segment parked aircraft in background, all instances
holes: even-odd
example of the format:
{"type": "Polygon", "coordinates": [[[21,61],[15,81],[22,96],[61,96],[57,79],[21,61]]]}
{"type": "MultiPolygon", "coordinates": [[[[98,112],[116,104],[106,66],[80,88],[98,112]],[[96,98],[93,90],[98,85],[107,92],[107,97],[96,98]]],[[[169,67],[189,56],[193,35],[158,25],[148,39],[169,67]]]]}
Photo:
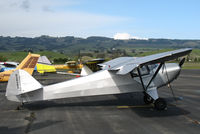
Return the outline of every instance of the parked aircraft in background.
{"type": "Polygon", "coordinates": [[[78,63],[75,61],[69,61],[67,62],[65,63],[67,64],[58,65],[54,65],[54,67],[55,67],[57,71],[62,70],[68,70],[67,74],[68,72],[68,74],[73,73],[71,74],[76,73],[77,70],[81,70],[83,66],[83,64],[79,63],[78,63]]]}
{"type": "Polygon", "coordinates": [[[2,72],[15,69],[19,64],[18,62],[11,62],[7,61],[9,62],[0,62],[0,72],[2,72]]]}
{"type": "Polygon", "coordinates": [[[29,53],[27,57],[18,65],[16,69],[5,71],[0,73],[0,81],[8,81],[10,77],[11,74],[16,70],[20,69],[24,70],[30,74],[31,76],[33,72],[36,64],[37,64],[38,58],[41,56],[37,54],[33,54],[29,53]]]}
{"type": "Polygon", "coordinates": [[[6,96],[8,100],[12,101],[21,102],[32,102],[37,101],[76,97],[93,96],[101,95],[116,94],[128,93],[137,92],[144,92],[144,103],[154,103],[155,108],[159,110],[164,110],[167,106],[166,101],[158,96],[157,89],[170,83],[178,77],[181,71],[181,67],[184,62],[184,58],[179,64],[175,63],[164,63],[166,62],[188,54],[193,50],[189,48],[184,48],[186,49],[181,49],[152,55],[143,57],[123,57],[117,58],[107,62],[100,64],[102,70],[83,77],[73,79],[68,81],[46,86],[42,85],[29,74],[23,70],[17,70],[12,74],[7,86],[6,92],[6,96]]]}
{"type": "MultiPolygon", "coordinates": [[[[102,58],[98,58],[100,59],[94,59],[86,61],[81,61],[84,63],[82,64],[77,64],[77,62],[73,61],[66,62],[68,63],[68,65],[64,67],[67,69],[69,69],[73,70],[72,69],[76,71],[79,70],[81,71],[77,73],[72,72],[74,71],[62,72],[57,71],[58,74],[76,75],[77,77],[84,76],[91,74],[94,72],[98,71],[99,69],[100,71],[100,66],[99,68],[98,64],[104,62],[102,61],[106,61],[102,58]]],[[[58,66],[60,65],[55,65],[58,66]]],[[[62,64],[61,66],[63,66],[62,64]]]]}
{"type": "Polygon", "coordinates": [[[99,69],[101,68],[97,65],[104,62],[106,60],[102,58],[97,58],[99,59],[95,59],[89,60],[83,63],[86,65],[94,72],[101,70],[99,69]]]}
{"type": "Polygon", "coordinates": [[[72,73],[62,72],[57,72],[57,74],[71,75],[75,75],[77,77],[86,76],[93,73],[93,72],[87,65],[83,65],[82,69],[81,67],[81,72],[79,73],[74,73],[70,72],[72,73]]]}
{"type": "Polygon", "coordinates": [[[40,56],[38,60],[38,63],[36,65],[35,70],[40,73],[42,74],[52,72],[56,72],[56,69],[55,68],[51,63],[46,56],[40,56]]]}

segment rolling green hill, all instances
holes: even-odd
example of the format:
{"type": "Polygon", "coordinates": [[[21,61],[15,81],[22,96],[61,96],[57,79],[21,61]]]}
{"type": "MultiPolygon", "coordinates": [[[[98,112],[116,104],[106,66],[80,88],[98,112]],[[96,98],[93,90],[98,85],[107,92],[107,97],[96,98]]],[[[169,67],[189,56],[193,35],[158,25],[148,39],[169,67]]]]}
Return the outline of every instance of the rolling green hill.
{"type": "Polygon", "coordinates": [[[77,38],[72,36],[62,37],[58,37],[42,36],[33,38],[19,37],[6,37],[0,36],[0,51],[25,51],[29,50],[36,51],[51,51],[63,53],[67,54],[76,55],[80,52],[79,51],[87,53],[87,52],[91,52],[95,51],[102,52],[109,51],[115,49],[122,49],[128,51],[132,51],[131,49],[151,49],[172,48],[170,49],[189,47],[196,48],[200,48],[200,40],[180,40],[160,39],[138,40],[133,39],[129,40],[114,40],[113,38],[101,37],[89,37],[85,39],[83,38],[77,38]]]}

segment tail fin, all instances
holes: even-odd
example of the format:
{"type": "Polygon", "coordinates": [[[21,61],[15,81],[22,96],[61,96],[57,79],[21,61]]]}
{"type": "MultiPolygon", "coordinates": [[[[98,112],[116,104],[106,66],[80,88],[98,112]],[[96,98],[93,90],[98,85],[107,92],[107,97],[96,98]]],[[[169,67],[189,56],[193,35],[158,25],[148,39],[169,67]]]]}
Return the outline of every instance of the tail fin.
{"type": "Polygon", "coordinates": [[[13,101],[22,102],[22,98],[19,96],[22,94],[33,91],[39,89],[41,89],[43,86],[30,75],[30,74],[23,70],[17,70],[15,71],[14,71],[10,77],[10,78],[7,85],[6,94],[7,99],[13,101]]]}
{"type": "Polygon", "coordinates": [[[38,63],[42,64],[51,65],[51,63],[47,57],[45,56],[40,56],[38,60],[38,63]]]}
{"type": "Polygon", "coordinates": [[[26,71],[30,74],[32,75],[32,74],[37,63],[38,59],[38,58],[41,56],[37,54],[33,54],[29,53],[27,57],[20,63],[16,69],[22,69],[26,71]]]}
{"type": "Polygon", "coordinates": [[[86,76],[93,73],[93,71],[85,65],[84,65],[81,71],[81,76],[86,76]]]}

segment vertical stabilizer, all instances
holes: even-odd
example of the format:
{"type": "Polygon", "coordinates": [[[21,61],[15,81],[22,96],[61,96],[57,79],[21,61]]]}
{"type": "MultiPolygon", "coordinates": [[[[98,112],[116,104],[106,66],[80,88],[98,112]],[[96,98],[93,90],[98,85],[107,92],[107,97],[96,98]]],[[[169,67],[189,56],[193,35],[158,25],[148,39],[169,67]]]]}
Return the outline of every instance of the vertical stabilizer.
{"type": "Polygon", "coordinates": [[[41,56],[37,54],[33,54],[29,53],[27,57],[22,61],[16,69],[22,69],[26,71],[30,74],[32,75],[32,74],[37,63],[38,59],[38,58],[41,56]]]}
{"type": "Polygon", "coordinates": [[[6,91],[6,95],[8,100],[20,102],[21,101],[20,96],[21,94],[25,94],[25,93],[33,91],[39,89],[41,89],[43,86],[28,73],[26,71],[22,70],[16,70],[16,71],[11,74],[13,75],[11,75],[7,85],[6,91]]]}
{"type": "Polygon", "coordinates": [[[40,56],[38,60],[38,63],[42,64],[51,65],[51,63],[47,57],[45,56],[40,56]]]}
{"type": "Polygon", "coordinates": [[[85,65],[84,65],[82,69],[81,70],[81,76],[86,76],[93,73],[93,71],[85,65]]]}

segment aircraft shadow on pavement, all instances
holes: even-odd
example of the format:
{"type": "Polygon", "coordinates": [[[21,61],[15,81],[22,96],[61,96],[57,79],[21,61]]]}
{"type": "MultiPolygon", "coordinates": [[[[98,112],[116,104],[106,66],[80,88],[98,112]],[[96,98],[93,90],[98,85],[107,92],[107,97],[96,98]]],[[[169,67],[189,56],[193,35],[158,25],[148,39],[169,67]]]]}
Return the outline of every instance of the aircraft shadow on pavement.
{"type": "Polygon", "coordinates": [[[190,114],[190,112],[183,109],[174,105],[169,105],[171,106],[168,106],[166,110],[159,111],[157,110],[152,107],[153,108],[147,107],[139,108],[135,107],[137,108],[131,108],[131,110],[137,114],[142,117],[165,117],[174,116],[185,115],[190,114]]]}
{"type": "Polygon", "coordinates": [[[107,106],[111,106],[119,110],[123,110],[130,109],[134,112],[140,116],[147,117],[158,117],[173,116],[189,114],[189,112],[174,105],[175,101],[173,97],[165,98],[168,104],[168,109],[163,111],[159,111],[155,109],[154,109],[153,105],[148,105],[144,104],[143,99],[143,93],[128,93],[130,94],[113,95],[101,96],[97,96],[81,98],[65,99],[53,101],[36,102],[36,103],[25,104],[25,109],[32,110],[42,110],[48,108],[54,108],[54,107],[58,108],[77,107],[81,106],[79,107],[105,106],[105,109],[107,106]],[[126,106],[127,108],[118,108],[116,107],[121,107],[119,106],[126,106]]]}
{"type": "Polygon", "coordinates": [[[142,101],[141,103],[141,98],[140,100],[136,94],[136,96],[132,94],[123,94],[119,95],[106,95],[98,96],[74,98],[64,99],[48,101],[44,101],[38,102],[28,103],[23,106],[26,108],[32,110],[39,110],[47,108],[56,107],[69,107],[86,106],[111,106],[128,105],[140,105],[144,103],[142,101]],[[133,97],[134,96],[136,97],[133,97]]]}

